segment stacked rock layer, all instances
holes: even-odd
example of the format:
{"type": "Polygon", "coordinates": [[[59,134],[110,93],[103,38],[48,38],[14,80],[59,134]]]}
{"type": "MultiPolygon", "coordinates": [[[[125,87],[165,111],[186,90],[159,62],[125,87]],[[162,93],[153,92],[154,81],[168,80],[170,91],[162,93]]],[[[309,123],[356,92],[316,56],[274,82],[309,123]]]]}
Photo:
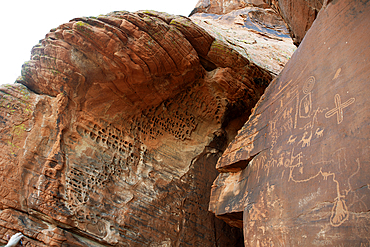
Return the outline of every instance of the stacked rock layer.
{"type": "Polygon", "coordinates": [[[310,28],[321,8],[331,1],[315,0],[232,0],[234,1],[226,0],[200,0],[190,15],[197,13],[222,14],[223,15],[236,10],[241,10],[247,7],[256,7],[264,9],[273,9],[274,13],[278,14],[283,18],[295,45],[299,45],[303,39],[306,33],[310,28]]]}
{"type": "Polygon", "coordinates": [[[231,228],[208,211],[211,184],[217,175],[215,163],[246,120],[251,110],[272,78],[271,74],[248,60],[223,42],[216,39],[187,18],[155,12],[142,11],[137,13],[115,12],[95,18],[77,18],[52,30],[32,51],[31,60],[23,66],[22,75],[17,84],[1,88],[1,116],[0,205],[0,233],[4,242],[6,236],[21,231],[25,236],[23,243],[27,246],[201,246],[242,246],[240,229],[231,228]]]}

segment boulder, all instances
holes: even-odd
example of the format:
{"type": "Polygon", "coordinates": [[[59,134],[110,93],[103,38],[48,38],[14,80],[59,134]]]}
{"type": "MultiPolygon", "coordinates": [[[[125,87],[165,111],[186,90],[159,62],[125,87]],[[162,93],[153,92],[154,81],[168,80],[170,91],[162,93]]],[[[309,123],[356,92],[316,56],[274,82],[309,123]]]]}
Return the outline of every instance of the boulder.
{"type": "Polygon", "coordinates": [[[274,0],[270,1],[264,0],[237,0],[233,1],[225,0],[200,0],[190,15],[198,13],[203,13],[223,15],[231,12],[237,10],[252,6],[255,7],[274,10],[275,13],[280,15],[283,18],[295,45],[298,46],[311,26],[317,15],[324,3],[324,0],[274,0]]]}
{"type": "Polygon", "coordinates": [[[208,33],[227,44],[242,55],[257,65],[265,69],[270,73],[275,76],[279,74],[296,49],[281,17],[272,10],[255,7],[247,7],[235,10],[225,14],[219,14],[197,13],[193,15],[189,18],[208,32],[208,33]]]}
{"type": "Polygon", "coordinates": [[[0,88],[0,149],[0,242],[5,242],[6,236],[21,231],[25,236],[24,245],[33,246],[242,246],[241,230],[227,225],[208,211],[211,184],[218,174],[214,164],[249,116],[251,110],[273,77],[271,73],[253,63],[222,41],[212,36],[188,18],[150,11],[135,12],[114,12],[96,17],[77,18],[50,31],[42,41],[32,49],[30,61],[24,64],[18,83],[0,88]]]}

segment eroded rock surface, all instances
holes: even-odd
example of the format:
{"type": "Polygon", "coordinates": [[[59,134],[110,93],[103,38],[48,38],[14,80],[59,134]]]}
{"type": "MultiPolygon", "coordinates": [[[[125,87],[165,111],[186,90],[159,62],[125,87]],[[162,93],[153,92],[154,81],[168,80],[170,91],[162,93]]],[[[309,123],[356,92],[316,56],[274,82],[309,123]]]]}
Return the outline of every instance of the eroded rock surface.
{"type": "Polygon", "coordinates": [[[245,246],[318,246],[322,245],[339,246],[367,246],[369,242],[368,230],[370,226],[369,147],[369,76],[368,49],[370,13],[370,3],[366,1],[333,1],[323,8],[301,44],[277,79],[272,82],[258,103],[248,121],[243,127],[217,163],[217,168],[221,173],[215,181],[212,187],[210,210],[230,224],[236,226],[243,225],[245,246]]]}
{"type": "MultiPolygon", "coordinates": [[[[200,0],[191,14],[200,13],[205,13],[222,15],[251,6],[266,9],[272,9],[283,18],[295,45],[298,46],[311,26],[317,15],[325,2],[322,0],[271,0],[232,0],[234,1],[226,0],[200,0]]],[[[243,15],[239,16],[243,18],[243,15]]]]}
{"type": "Polygon", "coordinates": [[[154,12],[143,11],[138,13],[116,12],[94,18],[77,18],[51,31],[32,51],[32,60],[24,65],[19,83],[1,88],[0,143],[2,152],[0,163],[0,235],[3,243],[7,235],[20,231],[26,236],[23,243],[28,246],[240,246],[240,230],[228,226],[208,211],[210,187],[217,174],[214,167],[218,158],[246,120],[253,107],[272,78],[271,73],[259,67],[220,40],[216,39],[187,18],[154,12]]]}
{"type": "Polygon", "coordinates": [[[282,0],[272,0],[272,7],[282,16],[286,23],[288,27],[291,36],[295,45],[298,46],[302,41],[307,32],[310,28],[322,7],[323,7],[325,0],[282,0]]]}
{"type": "Polygon", "coordinates": [[[289,35],[284,22],[274,11],[256,7],[244,7],[246,8],[234,10],[224,15],[200,13],[193,14],[190,18],[197,24],[205,29],[213,36],[227,44],[254,63],[259,66],[265,69],[275,76],[279,74],[296,49],[289,35]]]}

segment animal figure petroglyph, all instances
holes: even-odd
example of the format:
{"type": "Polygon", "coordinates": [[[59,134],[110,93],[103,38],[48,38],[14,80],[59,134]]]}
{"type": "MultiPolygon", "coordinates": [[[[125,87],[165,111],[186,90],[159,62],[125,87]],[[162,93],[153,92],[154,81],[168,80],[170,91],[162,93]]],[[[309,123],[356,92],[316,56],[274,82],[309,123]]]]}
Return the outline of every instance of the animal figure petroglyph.
{"type": "Polygon", "coordinates": [[[323,135],[324,129],[317,128],[315,134],[317,137],[322,137],[323,135]]]}
{"type": "Polygon", "coordinates": [[[288,139],[287,144],[294,144],[297,138],[296,136],[294,139],[292,134],[289,138],[289,141],[288,139]]]}
{"type": "Polygon", "coordinates": [[[310,135],[308,137],[308,132],[306,132],[308,131],[304,132],[302,139],[298,142],[298,144],[302,142],[302,147],[306,147],[310,146],[310,144],[312,137],[312,131],[310,131],[310,135]]]}
{"type": "MultiPolygon", "coordinates": [[[[297,91],[289,97],[286,95],[277,102],[279,111],[275,111],[275,115],[272,121],[270,121],[270,130],[272,142],[270,153],[271,158],[265,161],[266,167],[277,166],[283,166],[289,169],[289,174],[288,181],[296,183],[304,183],[314,179],[320,179],[327,180],[335,189],[336,195],[333,199],[333,205],[330,218],[330,224],[335,227],[342,225],[349,217],[346,201],[346,196],[351,190],[348,180],[356,173],[354,166],[347,164],[346,153],[344,148],[339,149],[328,156],[322,155],[318,157],[308,155],[302,148],[312,147],[312,138],[320,138],[324,136],[325,129],[322,121],[322,117],[329,118],[337,114],[337,123],[340,124],[343,120],[343,109],[349,106],[355,102],[355,98],[351,98],[342,103],[339,93],[334,95],[335,109],[317,107],[313,110],[315,100],[313,92],[315,84],[315,77],[311,76],[305,82],[302,89],[301,94],[297,91]],[[277,145],[282,141],[280,138],[285,138],[289,135],[289,139],[284,141],[290,146],[291,150],[277,149],[277,145]],[[279,161],[272,158],[279,154],[279,161]],[[287,125],[292,118],[294,124],[287,125]],[[287,129],[285,126],[291,126],[287,129]]],[[[326,154],[324,149],[321,154],[326,154]]]]}

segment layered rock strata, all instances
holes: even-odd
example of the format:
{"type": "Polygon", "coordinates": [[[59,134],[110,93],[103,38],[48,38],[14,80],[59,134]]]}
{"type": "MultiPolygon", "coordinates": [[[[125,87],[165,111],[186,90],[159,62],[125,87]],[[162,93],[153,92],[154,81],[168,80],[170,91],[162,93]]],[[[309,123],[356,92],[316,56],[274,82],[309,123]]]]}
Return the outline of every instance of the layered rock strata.
{"type": "MultiPolygon", "coordinates": [[[[279,14],[284,20],[294,44],[298,46],[311,26],[322,6],[327,3],[322,0],[312,0],[308,1],[304,0],[236,0],[232,1],[226,0],[200,0],[190,15],[197,13],[203,13],[223,15],[236,10],[240,10],[246,7],[256,7],[264,9],[273,9],[275,13],[279,14]]],[[[243,13],[239,16],[243,18],[243,13]]]]}
{"type": "Polygon", "coordinates": [[[370,225],[369,207],[370,203],[369,171],[369,119],[368,88],[369,76],[368,49],[370,13],[370,3],[366,1],[333,1],[323,8],[301,44],[277,79],[272,82],[255,108],[252,115],[218,161],[217,168],[221,173],[212,186],[210,210],[230,224],[236,226],[243,226],[245,246],[367,246],[369,242],[368,230],[370,225]]]}
{"type": "Polygon", "coordinates": [[[296,48],[293,44],[292,40],[289,35],[284,22],[277,13],[271,10],[255,7],[246,7],[242,9],[238,9],[222,15],[217,14],[201,13],[193,14],[190,18],[197,24],[206,30],[213,36],[227,44],[254,63],[259,66],[265,69],[275,76],[279,74],[295,50],[296,48]]]}
{"type": "Polygon", "coordinates": [[[97,17],[77,18],[54,29],[32,50],[31,60],[24,65],[18,84],[2,87],[0,93],[0,129],[2,154],[0,160],[0,230],[1,242],[14,233],[21,232],[25,235],[24,244],[30,246],[240,246],[240,231],[225,224],[208,211],[209,189],[217,173],[214,167],[218,158],[246,120],[253,107],[272,78],[270,73],[251,62],[220,40],[216,39],[187,18],[155,12],[142,11],[137,13],[115,12],[97,17]]]}

